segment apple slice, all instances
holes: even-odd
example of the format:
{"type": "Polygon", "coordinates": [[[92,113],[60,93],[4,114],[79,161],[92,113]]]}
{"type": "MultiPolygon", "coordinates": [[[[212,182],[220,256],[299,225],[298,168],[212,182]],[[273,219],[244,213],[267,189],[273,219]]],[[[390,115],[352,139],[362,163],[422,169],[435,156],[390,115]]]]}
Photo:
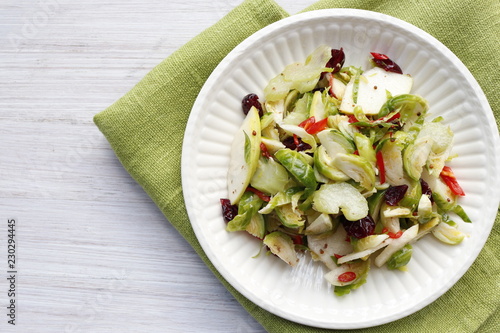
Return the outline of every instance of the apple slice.
{"type": "Polygon", "coordinates": [[[342,101],[345,93],[346,88],[346,84],[345,84],[341,81],[335,78],[333,78],[331,82],[331,89],[334,94],[338,100],[342,101]]]}
{"type": "Polygon", "coordinates": [[[393,96],[410,93],[413,83],[413,78],[408,75],[389,72],[377,67],[375,67],[363,73],[359,81],[357,97],[357,103],[354,102],[353,95],[354,78],[347,84],[340,108],[341,112],[352,114],[355,106],[361,106],[363,111],[367,115],[376,115],[387,100],[387,94],[386,90],[393,96]]]}
{"type": "Polygon", "coordinates": [[[240,128],[236,133],[231,148],[228,176],[228,197],[232,205],[237,204],[243,194],[248,186],[256,170],[258,163],[260,154],[261,132],[259,113],[254,106],[249,111],[240,128]]]}

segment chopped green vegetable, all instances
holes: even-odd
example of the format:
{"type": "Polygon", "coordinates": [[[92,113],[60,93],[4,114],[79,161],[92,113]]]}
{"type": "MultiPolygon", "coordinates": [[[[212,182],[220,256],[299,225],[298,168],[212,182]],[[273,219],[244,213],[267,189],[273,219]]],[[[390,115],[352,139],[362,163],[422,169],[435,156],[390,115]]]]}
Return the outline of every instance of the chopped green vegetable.
{"type": "Polygon", "coordinates": [[[314,170],[304,156],[298,152],[290,149],[283,149],[276,152],[275,156],[280,163],[294,176],[296,180],[307,188],[311,188],[315,189],[317,185],[317,182],[314,175],[314,170]]]}
{"type": "Polygon", "coordinates": [[[415,143],[411,144],[404,150],[403,157],[403,165],[407,175],[412,179],[416,181],[420,179],[424,165],[425,165],[430,153],[433,142],[432,137],[424,137],[416,140],[415,143]]]}
{"type": "Polygon", "coordinates": [[[348,176],[333,165],[333,159],[328,155],[324,146],[320,146],[317,150],[314,156],[314,165],[317,170],[324,176],[332,180],[337,181],[346,181],[351,178],[348,176]]]}
{"type": "Polygon", "coordinates": [[[330,215],[323,213],[321,213],[309,224],[305,230],[305,234],[307,235],[314,234],[319,234],[327,232],[333,230],[334,225],[333,224],[330,215]]]}
{"type": "Polygon", "coordinates": [[[359,155],[360,156],[367,160],[374,168],[376,164],[376,155],[371,140],[367,137],[360,133],[355,133],[354,136],[354,141],[358,151],[359,155]]]}
{"type": "MultiPolygon", "coordinates": [[[[429,233],[445,244],[455,245],[461,243],[467,235],[460,230],[462,221],[452,221],[449,214],[456,214],[464,223],[472,222],[459,201],[465,194],[450,167],[445,164],[451,159],[454,133],[440,116],[428,121],[428,102],[420,96],[412,94],[413,78],[400,70],[389,72],[376,61],[377,67],[366,70],[351,66],[343,67],[345,55],[342,51],[321,44],[304,61],[289,64],[264,87],[263,103],[257,99],[244,99],[243,111],[248,113],[232,144],[228,176],[229,199],[220,199],[227,231],[245,231],[263,241],[271,252],[293,267],[298,261],[297,251],[305,251],[330,271],[323,277],[332,285],[336,296],[345,295],[365,283],[372,262],[379,267],[386,265],[388,269],[407,270],[417,241],[429,233]]],[[[384,59],[385,55],[372,52],[373,59],[384,59]]]]}
{"type": "Polygon", "coordinates": [[[450,225],[444,222],[440,222],[432,231],[432,233],[437,239],[446,244],[452,245],[456,245],[462,242],[466,235],[455,227],[450,226],[450,225]]]}
{"type": "Polygon", "coordinates": [[[266,226],[264,216],[260,214],[255,214],[251,217],[250,221],[245,230],[250,234],[260,239],[263,239],[265,235],[266,231],[266,226]]]}
{"type": "Polygon", "coordinates": [[[295,266],[299,260],[297,257],[292,240],[289,236],[284,233],[279,231],[275,231],[265,236],[263,243],[269,247],[270,251],[291,266],[295,266]]]}
{"type": "Polygon", "coordinates": [[[406,244],[403,248],[394,253],[390,258],[387,263],[387,267],[390,269],[400,269],[408,264],[411,259],[412,254],[413,252],[413,248],[410,244],[406,244]]]}
{"type": "Polygon", "coordinates": [[[263,202],[257,195],[251,192],[244,192],[239,202],[238,207],[238,215],[232,220],[228,224],[226,228],[227,231],[238,231],[245,230],[250,222],[253,216],[260,208],[263,202]]]}
{"type": "Polygon", "coordinates": [[[339,153],[333,160],[333,165],[355,181],[359,183],[363,187],[368,190],[372,190],[375,185],[375,174],[373,166],[364,158],[358,155],[350,154],[345,154],[339,153]]]}
{"type": "Polygon", "coordinates": [[[303,189],[300,187],[292,187],[288,189],[279,192],[271,198],[271,200],[258,212],[261,214],[268,214],[272,212],[275,208],[281,206],[291,203],[298,194],[299,198],[303,193],[303,189]]]}
{"type": "Polygon", "coordinates": [[[295,209],[293,209],[292,204],[285,204],[287,205],[280,206],[275,209],[277,215],[281,222],[285,227],[292,228],[298,228],[304,226],[305,222],[304,218],[302,217],[302,213],[295,209]]]}
{"type": "Polygon", "coordinates": [[[273,159],[261,157],[259,160],[258,166],[250,182],[251,186],[265,193],[271,194],[273,195],[277,193],[285,187],[289,180],[288,172],[284,167],[273,159]]]}

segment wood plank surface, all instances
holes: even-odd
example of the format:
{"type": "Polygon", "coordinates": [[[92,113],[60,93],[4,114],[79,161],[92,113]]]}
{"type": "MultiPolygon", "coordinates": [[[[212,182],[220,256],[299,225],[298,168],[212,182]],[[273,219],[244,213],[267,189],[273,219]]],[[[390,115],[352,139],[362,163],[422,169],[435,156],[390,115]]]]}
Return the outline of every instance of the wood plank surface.
{"type": "MultiPolygon", "coordinates": [[[[227,0],[203,1],[155,0],[133,1],[113,0],[80,2],[65,0],[3,0],[0,8],[0,163],[0,332],[264,332],[263,328],[246,312],[218,281],[142,190],[123,169],[106,140],[92,122],[92,117],[123,95],[159,62],[200,32],[214,23],[242,1],[227,0]],[[8,219],[16,220],[16,326],[8,324],[9,289],[7,259],[8,219]]],[[[315,1],[276,1],[294,14],[315,1]]]]}

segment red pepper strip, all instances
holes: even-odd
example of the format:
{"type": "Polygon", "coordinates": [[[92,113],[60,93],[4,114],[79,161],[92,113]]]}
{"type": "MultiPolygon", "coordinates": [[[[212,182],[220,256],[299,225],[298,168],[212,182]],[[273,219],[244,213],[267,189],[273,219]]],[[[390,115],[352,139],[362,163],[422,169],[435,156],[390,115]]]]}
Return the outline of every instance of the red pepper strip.
{"type": "Polygon", "coordinates": [[[398,112],[388,119],[385,121],[388,123],[400,118],[400,116],[401,116],[399,112],[398,112]]]}
{"type": "Polygon", "coordinates": [[[303,128],[307,131],[309,127],[313,125],[316,121],[314,116],[313,116],[309,118],[300,123],[298,126],[303,128]]]}
{"type": "Polygon", "coordinates": [[[265,195],[264,193],[256,189],[251,187],[247,187],[246,191],[248,191],[252,192],[257,195],[260,199],[266,202],[269,202],[270,200],[270,196],[265,195]]]}
{"type": "Polygon", "coordinates": [[[267,158],[271,158],[271,156],[266,146],[263,142],[261,142],[260,147],[262,153],[262,157],[263,156],[267,158]]]}
{"type": "Polygon", "coordinates": [[[349,115],[348,117],[348,121],[349,123],[353,123],[358,122],[357,118],[353,115],[349,115]]]}
{"type": "Polygon", "coordinates": [[[384,54],[383,54],[372,52],[369,53],[373,56],[374,59],[385,60],[390,58],[384,54]]]}
{"type": "Polygon", "coordinates": [[[388,234],[390,238],[395,239],[400,238],[402,236],[403,232],[404,231],[399,230],[401,231],[395,232],[397,233],[390,232],[386,233],[388,234]]]}
{"type": "Polygon", "coordinates": [[[311,125],[307,128],[305,128],[306,132],[312,135],[316,134],[323,130],[327,128],[328,117],[323,119],[311,125]]]}
{"type": "Polygon", "coordinates": [[[335,258],[339,259],[343,257],[343,255],[335,254],[334,253],[335,258]]]}
{"type": "Polygon", "coordinates": [[[456,178],[451,168],[447,166],[445,166],[442,171],[440,175],[441,178],[455,195],[464,196],[465,196],[465,193],[461,187],[458,183],[456,178]]]}
{"type": "Polygon", "coordinates": [[[294,145],[295,144],[297,147],[300,143],[300,142],[297,135],[295,134],[293,134],[294,145]]]}
{"type": "Polygon", "coordinates": [[[341,282],[349,282],[354,280],[355,278],[356,280],[356,273],[352,272],[346,272],[342,274],[341,273],[338,277],[338,280],[341,282]]]}
{"type": "Polygon", "coordinates": [[[355,155],[358,155],[359,157],[359,152],[360,151],[356,150],[352,153],[355,155]]]}
{"type": "Polygon", "coordinates": [[[376,161],[377,167],[379,171],[379,176],[381,185],[382,184],[384,184],[386,180],[385,173],[385,166],[382,153],[383,152],[379,151],[376,154],[376,161]]]}
{"type": "Polygon", "coordinates": [[[403,231],[401,230],[395,233],[391,232],[389,232],[387,228],[383,228],[382,230],[382,234],[386,234],[391,238],[395,239],[400,238],[403,233],[403,231]]]}
{"type": "Polygon", "coordinates": [[[379,67],[380,67],[386,71],[391,72],[402,74],[404,74],[403,73],[400,67],[393,61],[390,58],[383,54],[371,52],[371,54],[373,57],[373,62],[379,67]]]}

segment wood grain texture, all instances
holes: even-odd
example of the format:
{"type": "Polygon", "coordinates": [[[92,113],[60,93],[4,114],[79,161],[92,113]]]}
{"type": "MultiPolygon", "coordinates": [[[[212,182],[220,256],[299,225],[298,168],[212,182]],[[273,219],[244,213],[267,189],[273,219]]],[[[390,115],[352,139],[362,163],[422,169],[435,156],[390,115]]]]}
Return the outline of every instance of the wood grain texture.
{"type": "MultiPolygon", "coordinates": [[[[242,1],[118,0],[88,0],[83,3],[66,0],[17,1],[3,0],[0,9],[0,229],[0,332],[263,332],[262,328],[229,294],[141,189],[123,169],[107,142],[92,122],[92,117],[123,95],[160,61],[224,15],[242,1]],[[5,307],[7,303],[6,260],[7,219],[14,217],[17,222],[17,315],[15,328],[7,324],[5,307]]],[[[291,13],[301,10],[315,1],[283,1],[278,2],[291,13]]]]}

